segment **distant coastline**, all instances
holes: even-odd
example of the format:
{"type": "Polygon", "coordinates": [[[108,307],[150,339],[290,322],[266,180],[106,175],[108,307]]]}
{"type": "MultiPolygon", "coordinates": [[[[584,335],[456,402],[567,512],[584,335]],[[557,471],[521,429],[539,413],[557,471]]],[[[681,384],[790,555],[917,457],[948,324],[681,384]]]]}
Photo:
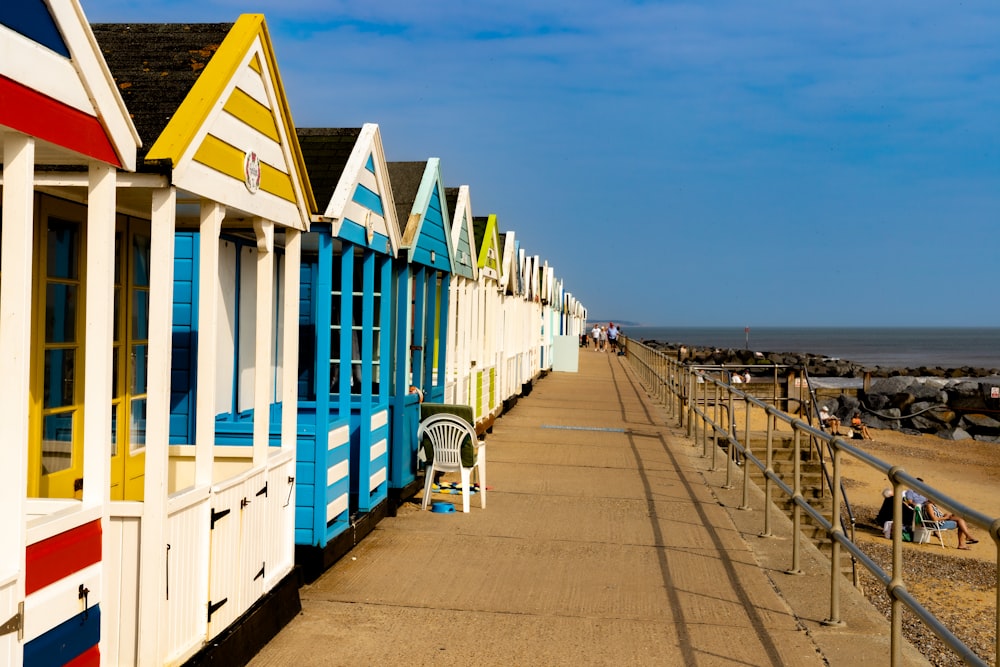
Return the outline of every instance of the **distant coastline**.
{"type": "Polygon", "coordinates": [[[1000,369],[1000,327],[955,328],[939,327],[758,327],[746,332],[743,328],[725,327],[663,327],[623,325],[624,333],[633,338],[692,346],[789,354],[809,354],[847,361],[866,366],[890,368],[977,368],[1000,369]]]}

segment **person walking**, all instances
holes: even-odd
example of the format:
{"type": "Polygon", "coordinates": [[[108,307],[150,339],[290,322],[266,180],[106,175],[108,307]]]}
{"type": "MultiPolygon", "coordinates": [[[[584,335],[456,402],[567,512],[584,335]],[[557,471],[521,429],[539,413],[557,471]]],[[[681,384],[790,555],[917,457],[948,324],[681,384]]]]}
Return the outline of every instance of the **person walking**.
{"type": "Polygon", "coordinates": [[[618,346],[618,341],[619,329],[615,326],[614,322],[610,322],[607,331],[608,339],[610,348],[612,352],[617,352],[618,346]]]}
{"type": "Polygon", "coordinates": [[[594,351],[600,351],[600,337],[601,329],[600,325],[595,323],[595,324],[591,332],[594,342],[594,351]]]}

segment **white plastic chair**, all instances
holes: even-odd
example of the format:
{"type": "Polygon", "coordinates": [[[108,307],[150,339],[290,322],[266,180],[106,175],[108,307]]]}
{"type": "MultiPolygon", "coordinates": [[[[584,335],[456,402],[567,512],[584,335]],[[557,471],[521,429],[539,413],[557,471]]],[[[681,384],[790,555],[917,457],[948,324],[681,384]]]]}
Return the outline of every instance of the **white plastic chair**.
{"type": "Polygon", "coordinates": [[[417,435],[419,443],[423,443],[424,436],[428,437],[433,449],[433,458],[425,470],[425,484],[422,509],[427,509],[430,499],[435,472],[460,472],[463,501],[463,513],[470,512],[470,479],[474,468],[477,473],[481,508],[486,509],[486,467],[485,442],[478,440],[476,433],[471,424],[458,416],[442,412],[426,419],[420,423],[417,435]],[[469,437],[476,450],[476,461],[472,467],[462,467],[461,455],[462,443],[469,437]]]}
{"type": "MultiPolygon", "coordinates": [[[[924,508],[917,506],[914,509],[913,532],[915,542],[925,543],[930,540],[930,535],[936,533],[942,548],[946,548],[943,538],[943,532],[949,530],[957,530],[957,525],[954,521],[934,520],[924,516],[925,512],[924,508]],[[917,531],[921,528],[926,532],[922,534],[923,540],[918,540],[917,535],[917,531]]],[[[927,514],[931,514],[928,510],[927,514]]]]}

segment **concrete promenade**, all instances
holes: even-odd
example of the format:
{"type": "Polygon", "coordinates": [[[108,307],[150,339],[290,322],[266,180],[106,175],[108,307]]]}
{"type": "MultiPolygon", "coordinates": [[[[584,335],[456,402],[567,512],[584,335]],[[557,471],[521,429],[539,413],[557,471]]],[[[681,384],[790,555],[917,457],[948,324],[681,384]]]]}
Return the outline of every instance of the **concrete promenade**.
{"type": "MultiPolygon", "coordinates": [[[[782,522],[776,538],[759,538],[761,512],[735,509],[742,502],[739,489],[723,490],[724,471],[709,471],[710,462],[646,394],[622,357],[582,349],[578,373],[549,373],[497,423],[487,437],[488,509],[473,495],[470,515],[461,514],[461,496],[435,497],[456,501],[459,511],[451,515],[420,511],[418,498],[406,504],[314,583],[301,589],[303,612],[257,655],[250,665],[625,665],[824,665],[889,664],[889,625],[844,580],[841,627],[827,625],[830,583],[821,573],[829,567],[812,547],[805,549],[802,577],[785,574],[791,559],[787,524],[782,522]]],[[[905,664],[922,664],[922,659],[907,647],[905,664]]]]}

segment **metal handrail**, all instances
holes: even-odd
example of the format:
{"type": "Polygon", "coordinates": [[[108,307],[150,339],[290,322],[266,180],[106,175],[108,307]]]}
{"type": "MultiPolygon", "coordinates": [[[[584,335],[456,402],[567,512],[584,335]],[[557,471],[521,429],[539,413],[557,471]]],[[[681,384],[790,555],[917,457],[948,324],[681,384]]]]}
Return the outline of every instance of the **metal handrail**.
{"type": "MultiPolygon", "coordinates": [[[[811,409],[806,411],[811,425],[813,412],[819,418],[817,397],[806,368],[802,366],[800,370],[805,381],[810,397],[811,409]]],[[[848,517],[852,542],[856,537],[856,517],[849,501],[846,489],[841,481],[839,486],[842,500],[848,517]]],[[[820,441],[812,440],[819,455],[820,464],[824,479],[829,487],[833,489],[833,482],[830,471],[828,470],[820,441]]],[[[855,587],[859,587],[859,580],[857,566],[857,559],[851,556],[852,577],[855,587]]],[[[841,515],[840,520],[842,530],[846,530],[848,526],[841,515]]],[[[827,449],[832,459],[833,453],[830,444],[826,441],[827,449]]],[[[823,425],[820,423],[821,431],[823,425]]]]}
{"type": "MultiPolygon", "coordinates": [[[[831,541],[830,600],[829,624],[840,624],[839,585],[839,551],[842,546],[883,584],[891,602],[890,660],[893,666],[902,662],[902,616],[904,606],[968,664],[984,665],[988,664],[965,644],[939,619],[920,604],[907,589],[904,582],[902,551],[902,497],[904,489],[912,489],[989,533],[1000,553],[1000,520],[973,509],[912,476],[899,466],[892,465],[769,404],[725,382],[703,369],[685,365],[640,342],[622,336],[626,359],[653,395],[663,402],[697,444],[700,420],[703,455],[707,455],[709,426],[717,443],[718,434],[725,431],[727,444],[727,487],[734,456],[743,456],[743,503],[747,504],[750,463],[762,472],[765,482],[765,498],[771,499],[771,488],[778,487],[793,503],[793,535],[790,573],[799,573],[801,512],[805,512],[826,532],[831,541]],[[845,455],[886,475],[894,491],[892,533],[892,573],[888,573],[865,553],[852,538],[845,534],[841,521],[833,522],[832,517],[841,517],[841,460],[845,455]],[[800,456],[802,435],[825,442],[831,454],[833,471],[832,484],[833,504],[830,520],[806,501],[801,492],[800,456]],[[750,407],[762,410],[767,418],[766,460],[762,463],[749,448],[749,437],[745,446],[734,432],[721,428],[717,417],[707,413],[709,385],[713,391],[713,404],[717,413],[719,391],[738,397],[747,403],[747,432],[749,436],[750,407]],[[794,447],[793,487],[772,470],[773,430],[779,420],[792,428],[794,447]]],[[[1000,591],[998,587],[995,617],[995,665],[1000,666],[1000,591]]],[[[770,502],[764,502],[764,536],[770,536],[770,502]]],[[[712,448],[714,469],[717,446],[712,448]]]]}

